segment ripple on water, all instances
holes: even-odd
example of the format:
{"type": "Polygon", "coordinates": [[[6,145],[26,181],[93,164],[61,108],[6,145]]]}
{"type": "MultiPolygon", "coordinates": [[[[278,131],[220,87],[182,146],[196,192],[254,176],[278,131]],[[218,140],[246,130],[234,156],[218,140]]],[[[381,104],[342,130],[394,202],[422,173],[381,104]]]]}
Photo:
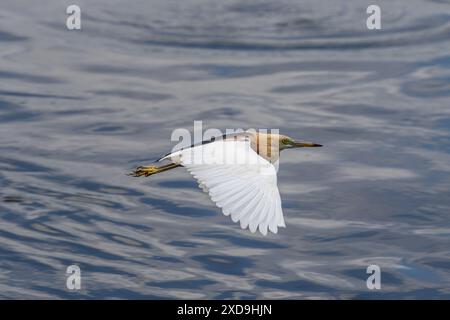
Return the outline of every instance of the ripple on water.
{"type": "Polygon", "coordinates": [[[274,249],[287,248],[286,245],[273,242],[269,241],[253,239],[249,237],[240,237],[220,232],[212,231],[207,231],[203,232],[198,232],[193,235],[206,238],[218,239],[222,239],[234,245],[238,245],[239,247],[258,248],[274,249]]]}
{"type": "Polygon", "coordinates": [[[225,299],[286,298],[449,298],[448,224],[449,200],[449,117],[448,112],[450,53],[449,43],[450,15],[442,14],[446,0],[413,0],[412,6],[401,0],[392,0],[392,10],[384,11],[383,30],[368,32],[364,23],[366,6],[358,0],[347,0],[331,7],[313,0],[213,1],[207,6],[196,0],[173,1],[153,0],[151,6],[144,0],[107,7],[107,0],[98,0],[89,5],[89,27],[75,38],[51,19],[60,13],[57,6],[28,6],[26,11],[4,6],[2,13],[5,23],[0,35],[1,50],[0,137],[0,298],[123,298],[134,299],[189,298],[225,299]],[[174,172],[149,179],[133,180],[123,175],[131,165],[146,163],[148,155],[160,155],[171,145],[170,134],[175,127],[192,128],[192,120],[205,120],[204,128],[280,128],[296,137],[316,139],[327,147],[321,150],[285,151],[286,166],[278,179],[288,227],[266,237],[243,231],[222,216],[204,194],[200,204],[188,196],[198,185],[193,179],[183,179],[174,172]],[[365,286],[367,264],[380,263],[384,288],[379,292],[369,292],[365,286]],[[72,264],[80,265],[85,285],[80,292],[65,290],[66,268],[72,264]],[[197,228],[204,219],[228,222],[209,231],[197,228]]]}
{"type": "Polygon", "coordinates": [[[171,214],[183,216],[194,217],[199,217],[214,216],[217,214],[215,211],[208,209],[196,208],[184,205],[180,205],[175,202],[158,198],[143,197],[139,199],[143,203],[157,209],[161,209],[165,212],[171,214]]]}
{"type": "Polygon", "coordinates": [[[107,123],[96,123],[85,126],[80,127],[74,130],[78,131],[77,132],[90,134],[105,135],[116,135],[135,134],[140,129],[130,125],[114,124],[109,122],[107,123]]]}
{"type": "Polygon", "coordinates": [[[191,259],[200,263],[206,269],[215,272],[231,275],[246,276],[246,268],[252,268],[253,264],[252,260],[247,258],[241,257],[230,256],[220,255],[199,255],[195,256],[192,256],[191,259]]]}
{"type": "Polygon", "coordinates": [[[404,83],[402,87],[402,91],[406,94],[410,96],[421,98],[436,98],[450,96],[450,78],[429,78],[427,79],[422,79],[404,83]]]}
{"type": "Polygon", "coordinates": [[[128,99],[147,101],[152,101],[152,102],[168,100],[174,98],[174,96],[170,94],[155,93],[144,91],[137,91],[135,90],[131,91],[118,89],[114,90],[104,90],[90,91],[95,95],[103,95],[113,97],[118,97],[128,99]]]}

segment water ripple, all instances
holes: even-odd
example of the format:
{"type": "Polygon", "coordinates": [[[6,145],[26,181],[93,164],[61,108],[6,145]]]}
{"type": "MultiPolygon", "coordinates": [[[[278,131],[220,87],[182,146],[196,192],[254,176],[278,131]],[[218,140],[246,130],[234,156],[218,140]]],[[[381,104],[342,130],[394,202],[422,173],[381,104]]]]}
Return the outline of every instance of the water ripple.
{"type": "Polygon", "coordinates": [[[58,0],[47,0],[48,6],[29,5],[25,10],[19,1],[2,7],[0,122],[0,298],[137,299],[339,299],[449,298],[450,172],[450,114],[448,106],[450,75],[450,16],[443,13],[448,0],[391,0],[387,11],[382,3],[382,30],[366,30],[366,5],[358,1],[271,0],[255,1],[193,1],[137,0],[132,3],[98,0],[83,12],[83,30],[70,32],[53,18],[62,14],[58,0]],[[147,164],[174,147],[170,138],[173,128],[192,129],[194,120],[203,120],[204,128],[276,128],[293,137],[324,143],[322,150],[283,150],[278,179],[287,227],[265,237],[244,231],[216,208],[183,168],[140,180],[125,175],[133,166],[147,164]],[[66,266],[78,264],[82,272],[82,290],[74,292],[66,288],[66,266]],[[378,264],[382,271],[382,291],[366,290],[367,265],[378,264]]]}

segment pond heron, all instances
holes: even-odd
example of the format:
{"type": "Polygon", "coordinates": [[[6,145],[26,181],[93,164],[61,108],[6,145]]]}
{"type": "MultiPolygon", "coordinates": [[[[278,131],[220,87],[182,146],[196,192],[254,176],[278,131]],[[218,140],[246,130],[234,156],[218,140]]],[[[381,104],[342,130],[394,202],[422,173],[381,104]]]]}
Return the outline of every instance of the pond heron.
{"type": "Polygon", "coordinates": [[[292,148],[315,147],[321,147],[322,145],[310,142],[297,141],[285,135],[245,131],[237,134],[226,135],[199,143],[168,154],[160,158],[156,162],[166,160],[171,162],[167,165],[159,166],[151,165],[138,167],[128,175],[138,177],[143,176],[147,177],[154,174],[164,172],[181,166],[185,167],[198,182],[201,189],[209,194],[210,198],[218,207],[222,208],[223,214],[230,217],[235,222],[239,221],[242,229],[249,228],[253,234],[258,229],[264,236],[269,232],[277,233],[279,227],[285,227],[280,195],[277,185],[277,170],[280,151],[292,148]]]}

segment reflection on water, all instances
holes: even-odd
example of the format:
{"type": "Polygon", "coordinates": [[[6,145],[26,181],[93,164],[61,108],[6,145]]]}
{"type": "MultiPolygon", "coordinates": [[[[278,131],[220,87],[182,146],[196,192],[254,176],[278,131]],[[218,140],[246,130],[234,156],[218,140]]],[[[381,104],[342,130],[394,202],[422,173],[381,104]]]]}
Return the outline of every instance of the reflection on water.
{"type": "Polygon", "coordinates": [[[166,1],[136,1],[128,5],[121,1],[78,1],[82,9],[82,31],[67,31],[64,24],[65,5],[55,0],[45,0],[46,5],[30,6],[24,1],[2,1],[0,25],[0,188],[0,298],[245,298],[450,298],[450,261],[449,255],[450,169],[450,20],[449,1],[381,1],[383,30],[369,32],[365,27],[365,6],[359,1],[166,1]],[[177,127],[192,129],[194,120],[202,120],[207,128],[279,128],[288,135],[317,141],[327,146],[318,151],[284,151],[279,176],[287,227],[278,234],[264,237],[243,231],[220,212],[183,169],[147,179],[134,179],[124,175],[134,166],[157,158],[172,148],[170,133],[177,127]],[[65,288],[66,266],[77,263],[82,268],[82,290],[73,293],[65,288]],[[366,290],[366,268],[371,263],[382,268],[382,290],[377,292],[366,290]]]}

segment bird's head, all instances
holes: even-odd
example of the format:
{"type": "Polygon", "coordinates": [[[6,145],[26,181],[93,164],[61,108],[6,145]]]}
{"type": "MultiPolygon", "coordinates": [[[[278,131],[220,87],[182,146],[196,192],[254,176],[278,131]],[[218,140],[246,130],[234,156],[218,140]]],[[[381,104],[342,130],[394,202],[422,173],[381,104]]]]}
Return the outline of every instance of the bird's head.
{"type": "Polygon", "coordinates": [[[280,135],[279,138],[279,147],[280,151],[286,149],[292,148],[313,147],[322,147],[322,145],[311,142],[305,141],[301,141],[295,140],[290,137],[284,135],[280,135]]]}

